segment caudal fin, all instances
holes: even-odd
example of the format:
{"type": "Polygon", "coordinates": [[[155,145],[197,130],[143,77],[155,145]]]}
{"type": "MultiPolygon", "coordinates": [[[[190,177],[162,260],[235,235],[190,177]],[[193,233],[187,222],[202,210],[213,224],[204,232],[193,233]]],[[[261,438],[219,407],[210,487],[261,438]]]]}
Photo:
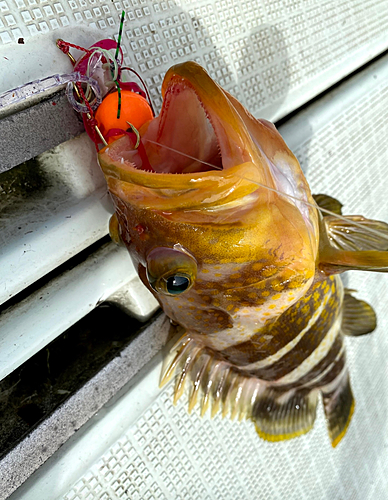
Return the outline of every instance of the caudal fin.
{"type": "Polygon", "coordinates": [[[354,411],[355,403],[350,384],[348,373],[345,373],[341,378],[334,388],[332,387],[328,390],[323,389],[322,392],[324,409],[327,421],[327,425],[329,434],[333,447],[336,447],[346,433],[354,411]]]}

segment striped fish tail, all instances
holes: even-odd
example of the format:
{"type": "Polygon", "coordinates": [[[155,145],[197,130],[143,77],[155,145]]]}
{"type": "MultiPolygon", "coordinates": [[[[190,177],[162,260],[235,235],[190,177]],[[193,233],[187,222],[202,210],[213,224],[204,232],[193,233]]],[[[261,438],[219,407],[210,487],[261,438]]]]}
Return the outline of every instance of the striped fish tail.
{"type": "Polygon", "coordinates": [[[278,441],[290,439],[304,434],[311,430],[314,424],[319,395],[321,393],[328,432],[332,446],[336,447],[345,435],[347,431],[353,415],[355,404],[350,384],[347,369],[342,375],[326,388],[309,390],[305,389],[296,390],[290,394],[282,393],[277,389],[270,389],[257,400],[253,411],[252,418],[255,424],[256,430],[260,437],[268,441],[278,441]]]}

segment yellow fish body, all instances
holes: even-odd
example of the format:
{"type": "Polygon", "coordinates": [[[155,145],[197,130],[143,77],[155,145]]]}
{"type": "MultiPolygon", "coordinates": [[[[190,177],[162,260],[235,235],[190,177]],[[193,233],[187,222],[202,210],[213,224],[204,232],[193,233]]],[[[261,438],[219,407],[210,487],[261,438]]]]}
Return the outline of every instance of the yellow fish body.
{"type": "Polygon", "coordinates": [[[212,415],[222,408],[223,414],[252,419],[260,436],[271,441],[292,438],[310,430],[314,422],[318,397],[322,394],[330,438],[334,447],[346,432],[354,407],[345,359],[343,336],[368,333],[375,328],[375,316],[371,307],[344,291],[338,273],[348,269],[388,271],[388,225],[358,216],[344,217],[336,200],[323,195],[313,197],[299,164],[273,125],[264,120],[256,120],[235,98],[219,87],[199,65],[190,62],[172,67],[166,75],[162,90],[164,100],[161,113],[140,130],[141,143],[138,149],[130,136],[121,138],[100,152],[99,158],[116,210],[110,228],[113,239],[126,245],[142,280],[157,298],[166,314],[185,329],[185,334],[173,348],[163,368],[163,383],[177,374],[175,400],[180,397],[188,380],[191,385],[189,409],[199,402],[204,413],[211,403],[212,415]],[[317,205],[334,213],[323,218],[317,205]]]}

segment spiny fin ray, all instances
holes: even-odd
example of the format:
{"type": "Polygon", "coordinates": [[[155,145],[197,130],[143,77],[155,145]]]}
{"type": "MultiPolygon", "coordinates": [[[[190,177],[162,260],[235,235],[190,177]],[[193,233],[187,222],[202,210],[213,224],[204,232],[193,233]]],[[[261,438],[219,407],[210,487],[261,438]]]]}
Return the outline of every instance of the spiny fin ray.
{"type": "Polygon", "coordinates": [[[212,396],[211,415],[212,419],[218,412],[220,408],[222,399],[222,395],[225,388],[225,384],[227,377],[229,374],[229,368],[227,365],[222,367],[219,378],[218,383],[215,384],[214,389],[212,396]]]}
{"type": "Polygon", "coordinates": [[[198,400],[198,395],[200,391],[200,387],[203,376],[211,359],[209,355],[206,354],[199,358],[199,367],[193,385],[192,391],[189,399],[189,403],[188,412],[191,413],[198,400]]]}
{"type": "Polygon", "coordinates": [[[256,378],[244,373],[219,358],[216,353],[202,344],[201,340],[184,335],[174,346],[162,371],[161,384],[164,384],[173,377],[174,372],[177,376],[174,391],[174,405],[183,394],[186,386],[189,390],[189,409],[190,413],[199,401],[202,417],[211,406],[211,417],[213,417],[221,410],[223,417],[231,413],[231,418],[251,418],[252,404],[262,389],[263,382],[256,378]]]}
{"type": "Polygon", "coordinates": [[[194,346],[188,353],[186,358],[185,363],[180,376],[177,381],[175,388],[174,397],[174,406],[182,395],[184,391],[187,378],[191,374],[191,370],[195,364],[196,359],[202,349],[198,346],[194,346]]]}
{"type": "Polygon", "coordinates": [[[231,418],[252,419],[260,437],[269,441],[277,441],[289,439],[305,434],[313,427],[316,415],[316,408],[319,394],[321,390],[332,445],[336,446],[347,430],[354,408],[354,404],[347,373],[337,382],[320,390],[316,389],[292,390],[287,393],[282,392],[281,388],[270,388],[265,382],[238,369],[219,357],[213,350],[203,345],[201,338],[185,336],[174,346],[177,350],[171,354],[169,365],[164,367],[164,374],[174,373],[177,375],[174,394],[174,405],[184,393],[185,386],[189,389],[189,411],[191,411],[199,401],[202,416],[211,407],[211,418],[221,410],[223,416],[230,414],[231,418]]]}
{"type": "Polygon", "coordinates": [[[217,378],[217,372],[221,366],[221,362],[213,363],[209,371],[208,378],[207,383],[206,381],[203,397],[201,404],[201,416],[204,416],[209,406],[211,398],[211,392],[212,386],[217,378]]]}
{"type": "Polygon", "coordinates": [[[185,356],[190,349],[190,339],[185,339],[184,336],[174,345],[164,362],[161,374],[160,387],[163,387],[172,377],[174,373],[176,368],[180,362],[185,356]]]}

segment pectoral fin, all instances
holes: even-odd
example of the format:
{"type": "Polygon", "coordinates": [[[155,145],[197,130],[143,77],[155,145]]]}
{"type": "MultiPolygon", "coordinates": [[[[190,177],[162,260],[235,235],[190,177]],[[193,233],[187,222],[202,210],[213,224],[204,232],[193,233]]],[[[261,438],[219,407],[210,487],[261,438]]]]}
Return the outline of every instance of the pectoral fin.
{"type": "Polygon", "coordinates": [[[294,438],[306,433],[312,428],[315,420],[318,392],[314,391],[309,392],[303,391],[297,391],[289,396],[285,395],[281,396],[273,390],[269,390],[268,392],[259,397],[252,412],[252,419],[255,424],[256,430],[260,437],[269,441],[279,441],[294,438]]]}
{"type": "Polygon", "coordinates": [[[330,216],[321,218],[320,235],[319,264],[319,268],[328,275],[342,272],[348,270],[366,270],[373,271],[388,272],[388,224],[383,222],[364,218],[361,216],[343,216],[341,217],[330,216]]]}
{"type": "Polygon", "coordinates": [[[345,335],[354,336],[358,336],[370,333],[375,329],[377,324],[376,315],[372,307],[364,301],[359,300],[352,296],[349,291],[345,291],[343,306],[343,313],[341,329],[345,335]]]}
{"type": "Polygon", "coordinates": [[[318,194],[316,195],[312,195],[315,201],[320,208],[330,211],[341,216],[342,212],[341,210],[343,205],[336,199],[327,195],[323,194],[318,194]]]}
{"type": "Polygon", "coordinates": [[[121,239],[120,232],[119,223],[115,212],[111,217],[109,223],[109,233],[111,238],[115,244],[119,246],[123,244],[121,239]]]}

